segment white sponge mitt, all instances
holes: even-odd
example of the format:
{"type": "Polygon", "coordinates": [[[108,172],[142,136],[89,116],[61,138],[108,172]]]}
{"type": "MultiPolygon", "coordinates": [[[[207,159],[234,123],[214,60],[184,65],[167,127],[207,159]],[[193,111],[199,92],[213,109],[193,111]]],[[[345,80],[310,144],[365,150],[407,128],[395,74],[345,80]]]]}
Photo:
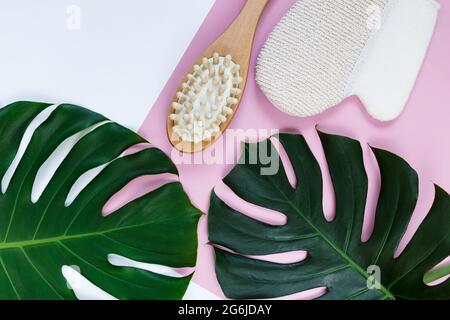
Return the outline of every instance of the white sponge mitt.
{"type": "Polygon", "coordinates": [[[289,114],[299,116],[310,116],[318,114],[338,104],[348,96],[357,95],[374,118],[383,121],[395,119],[402,111],[408,99],[422,64],[435,27],[439,5],[435,0],[299,0],[283,18],[269,37],[261,52],[258,60],[256,80],[263,91],[275,106],[289,114]]]}

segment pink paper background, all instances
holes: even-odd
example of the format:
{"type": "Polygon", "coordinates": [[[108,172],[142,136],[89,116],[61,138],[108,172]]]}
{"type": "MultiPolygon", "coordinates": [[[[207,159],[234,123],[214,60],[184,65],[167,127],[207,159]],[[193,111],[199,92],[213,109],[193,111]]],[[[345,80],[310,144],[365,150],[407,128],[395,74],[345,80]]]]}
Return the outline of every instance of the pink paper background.
{"type": "MultiPolygon", "coordinates": [[[[409,238],[420,223],[431,205],[434,193],[431,181],[450,191],[450,124],[450,61],[450,3],[443,1],[436,30],[424,64],[407,106],[400,118],[388,123],[382,123],[372,120],[365,111],[357,97],[350,97],[340,105],[319,116],[306,119],[295,118],[285,115],[272,106],[257,86],[254,80],[255,61],[260,49],[271,30],[288,9],[294,4],[296,0],[271,0],[262,18],[256,35],[248,84],[239,109],[232,124],[231,129],[241,128],[297,130],[305,134],[321,163],[324,163],[314,136],[316,124],[320,130],[331,133],[343,134],[360,140],[364,147],[368,144],[391,151],[405,158],[418,172],[421,179],[418,205],[405,240],[409,238]]],[[[226,28],[237,15],[244,4],[245,0],[218,0],[213,8],[140,129],[140,133],[155,145],[170,155],[172,150],[166,134],[166,117],[173,95],[181,80],[196,59],[226,28]]],[[[221,180],[233,165],[200,165],[179,165],[180,177],[187,192],[196,206],[206,213],[208,209],[210,192],[221,180]]],[[[222,295],[214,273],[214,257],[213,250],[207,243],[206,216],[203,216],[199,226],[199,253],[197,270],[193,281],[217,294],[222,295]]],[[[375,204],[378,181],[375,170],[369,168],[370,187],[367,216],[372,217],[375,204]]],[[[332,198],[328,189],[325,196],[326,212],[333,212],[332,198]]],[[[221,194],[227,193],[223,185],[218,188],[221,194]]],[[[365,231],[366,235],[370,227],[370,222],[365,231]]],[[[367,146],[364,151],[368,155],[367,146]]]]}

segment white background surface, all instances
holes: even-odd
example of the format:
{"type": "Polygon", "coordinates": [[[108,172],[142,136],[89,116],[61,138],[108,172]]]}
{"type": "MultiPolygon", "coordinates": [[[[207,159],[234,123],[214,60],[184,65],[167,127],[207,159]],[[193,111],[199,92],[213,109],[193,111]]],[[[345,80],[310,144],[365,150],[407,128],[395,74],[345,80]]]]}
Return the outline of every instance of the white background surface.
{"type": "MultiPolygon", "coordinates": [[[[113,120],[134,130],[139,128],[213,4],[215,0],[131,0],[0,0],[0,107],[18,100],[28,100],[58,103],[66,102],[80,105],[103,114],[113,120]]],[[[184,298],[189,299],[216,299],[213,295],[192,282],[184,298]]],[[[101,292],[87,285],[80,288],[89,298],[106,298],[101,292]]]]}
{"type": "Polygon", "coordinates": [[[131,0],[0,0],[0,106],[18,100],[32,100],[58,103],[69,102],[84,106],[101,113],[115,121],[135,130],[139,127],[213,4],[214,0],[131,0]]]}

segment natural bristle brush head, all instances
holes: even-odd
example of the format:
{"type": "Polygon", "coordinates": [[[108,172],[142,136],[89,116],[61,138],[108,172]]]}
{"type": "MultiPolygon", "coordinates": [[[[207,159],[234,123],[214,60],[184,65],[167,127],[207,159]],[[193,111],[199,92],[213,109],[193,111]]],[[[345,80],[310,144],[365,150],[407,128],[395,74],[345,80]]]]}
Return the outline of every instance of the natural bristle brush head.
{"type": "Polygon", "coordinates": [[[241,96],[243,80],[241,76],[241,66],[234,61],[230,54],[224,55],[215,52],[212,56],[203,58],[200,64],[195,64],[190,72],[185,78],[174,98],[169,116],[168,131],[171,140],[180,142],[174,147],[182,151],[192,152],[203,149],[203,144],[208,144],[217,138],[230,121],[235,112],[241,96]]]}

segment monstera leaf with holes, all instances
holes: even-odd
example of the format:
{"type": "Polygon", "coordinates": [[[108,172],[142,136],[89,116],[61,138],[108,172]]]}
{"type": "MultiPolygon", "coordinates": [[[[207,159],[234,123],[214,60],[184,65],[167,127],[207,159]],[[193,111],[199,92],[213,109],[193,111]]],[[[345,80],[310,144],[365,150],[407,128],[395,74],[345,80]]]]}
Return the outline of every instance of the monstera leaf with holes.
{"type": "MultiPolygon", "coordinates": [[[[318,287],[326,287],[327,291],[320,299],[450,299],[450,281],[431,287],[424,283],[424,274],[430,280],[446,274],[448,267],[436,270],[431,274],[426,273],[450,254],[450,196],[437,185],[433,207],[400,257],[394,259],[394,253],[409,223],[418,195],[418,178],[416,173],[404,160],[389,152],[373,148],[379,166],[382,180],[373,233],[367,242],[361,242],[361,237],[368,186],[368,180],[363,163],[362,149],[358,142],[345,137],[320,133],[336,196],[336,219],[332,222],[326,222],[322,208],[322,178],[319,166],[302,135],[281,134],[278,138],[287,153],[297,179],[297,187],[292,189],[282,165],[275,175],[260,175],[264,163],[259,158],[256,164],[238,164],[223,181],[238,195],[248,202],[286,214],[287,224],[280,226],[269,225],[251,218],[229,207],[213,193],[209,211],[209,239],[215,246],[217,276],[225,295],[230,298],[270,298],[284,296],[318,287]],[[304,250],[308,252],[307,258],[301,262],[282,264],[249,257],[289,252],[295,250],[304,250]],[[372,275],[369,266],[378,266],[381,273],[372,275]]],[[[251,145],[246,144],[243,156],[250,160],[251,145]]],[[[279,157],[270,141],[269,153],[279,157]]],[[[262,142],[257,147],[263,148],[262,142]]]]}
{"type": "Polygon", "coordinates": [[[69,288],[61,272],[62,266],[78,266],[82,275],[91,282],[118,299],[177,299],[182,297],[191,277],[172,277],[135,268],[112,266],[106,258],[110,253],[142,262],[173,267],[192,267],[196,262],[197,236],[196,229],[200,213],[191,203],[178,182],[167,184],[131,202],[107,217],[102,217],[102,209],[106,201],[133,179],[140,176],[167,173],[177,174],[176,168],[160,150],[152,148],[124,156],[119,156],[131,146],[145,142],[143,138],[117,124],[108,121],[102,116],[83,108],[71,105],[59,105],[34,132],[9,181],[5,182],[5,175],[20,152],[20,146],[25,132],[35,118],[50,105],[41,103],[19,102],[0,109],[0,177],[3,177],[0,199],[0,299],[72,299],[76,296],[69,288]],[[39,169],[55,150],[68,138],[86,129],[104,123],[80,138],[59,166],[36,203],[31,200],[32,187],[39,169]],[[108,164],[79,194],[70,205],[65,204],[68,193],[79,177],[88,170],[108,164]]]}

